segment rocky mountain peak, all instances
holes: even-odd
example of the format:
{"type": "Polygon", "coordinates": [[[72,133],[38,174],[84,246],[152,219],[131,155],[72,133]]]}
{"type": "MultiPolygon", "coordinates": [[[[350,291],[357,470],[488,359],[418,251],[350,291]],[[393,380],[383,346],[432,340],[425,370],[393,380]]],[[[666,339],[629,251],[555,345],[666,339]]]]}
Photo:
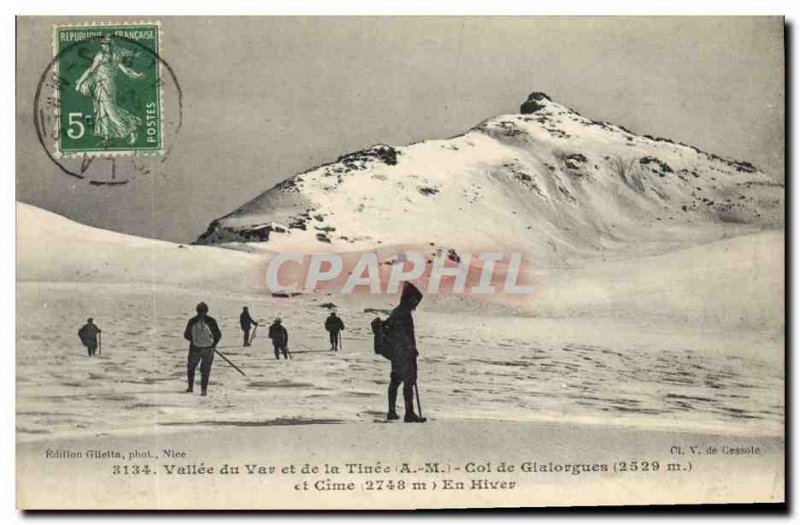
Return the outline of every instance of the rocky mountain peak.
{"type": "Polygon", "coordinates": [[[552,102],[552,99],[546,94],[542,92],[532,92],[528,97],[526,101],[520,106],[520,114],[530,114],[535,113],[545,107],[547,102],[552,102]]]}
{"type": "Polygon", "coordinates": [[[376,145],[292,176],[213,223],[197,242],[247,250],[367,250],[389,246],[418,246],[459,251],[499,246],[532,252],[538,264],[571,265],[574,261],[648,250],[654,253],[783,225],[784,187],[747,162],[724,158],[672,140],[634,133],[621,126],[588,118],[538,92],[531,93],[520,109],[522,113],[494,116],[460,135],[444,140],[428,140],[405,146],[376,145]]]}

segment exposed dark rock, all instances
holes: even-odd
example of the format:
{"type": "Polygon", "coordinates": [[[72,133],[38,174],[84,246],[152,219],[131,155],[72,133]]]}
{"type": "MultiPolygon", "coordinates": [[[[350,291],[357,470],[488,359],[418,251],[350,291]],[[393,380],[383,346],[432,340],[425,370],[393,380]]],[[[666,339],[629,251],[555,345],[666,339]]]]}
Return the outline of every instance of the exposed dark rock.
{"type": "Polygon", "coordinates": [[[740,172],[753,173],[757,171],[757,168],[749,162],[741,161],[733,161],[734,167],[740,172]]]}
{"type": "Polygon", "coordinates": [[[282,298],[290,298],[301,295],[299,292],[293,292],[289,293],[283,292],[273,292],[271,297],[282,298]]]}
{"type": "Polygon", "coordinates": [[[549,101],[551,100],[549,96],[542,92],[534,92],[529,95],[527,100],[521,105],[520,110],[520,114],[531,114],[536,112],[544,107],[542,101],[546,100],[549,101]]]}
{"type": "Polygon", "coordinates": [[[206,231],[199,236],[195,244],[204,244],[211,239],[212,235],[215,233],[219,226],[219,220],[215,218],[209,225],[206,231]]]}
{"type": "Polygon", "coordinates": [[[563,159],[564,164],[568,169],[573,170],[580,170],[587,161],[587,158],[583,154],[577,153],[575,154],[566,155],[563,159]]]}
{"type": "Polygon", "coordinates": [[[214,220],[209,226],[206,232],[203,233],[194,244],[212,244],[224,242],[265,242],[269,240],[270,233],[273,231],[283,233],[287,230],[279,226],[267,225],[255,228],[245,228],[241,229],[227,228],[220,227],[219,220],[214,220]]]}
{"type": "Polygon", "coordinates": [[[277,184],[275,188],[279,189],[282,191],[299,192],[298,186],[298,182],[301,180],[299,176],[293,176],[277,184]]]}
{"type": "Polygon", "coordinates": [[[293,220],[293,221],[288,224],[289,228],[292,229],[307,230],[307,224],[306,219],[302,217],[298,217],[293,220]]]}
{"type": "Polygon", "coordinates": [[[387,165],[396,165],[399,152],[391,146],[379,144],[371,147],[367,149],[347,154],[340,157],[336,160],[349,169],[354,170],[358,170],[365,169],[369,162],[379,161],[387,165]]]}
{"type": "Polygon", "coordinates": [[[641,165],[646,166],[653,164],[656,166],[655,171],[663,177],[668,173],[673,173],[673,169],[665,162],[655,157],[649,156],[645,156],[640,159],[639,162],[641,165]]]}

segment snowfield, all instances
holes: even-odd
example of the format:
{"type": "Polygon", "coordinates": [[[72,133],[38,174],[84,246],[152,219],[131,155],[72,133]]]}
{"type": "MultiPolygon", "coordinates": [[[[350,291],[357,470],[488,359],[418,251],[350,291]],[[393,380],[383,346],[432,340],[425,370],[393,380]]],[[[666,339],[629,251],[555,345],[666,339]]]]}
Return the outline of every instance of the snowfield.
{"type": "Polygon", "coordinates": [[[53,213],[29,205],[17,203],[17,282],[33,281],[59,283],[146,283],[153,285],[191,286],[202,289],[207,287],[251,291],[261,277],[262,270],[257,266],[264,257],[203,247],[177,244],[122,234],[80,224],[53,213]]]}
{"type": "MultiPolygon", "coordinates": [[[[396,297],[304,295],[279,299],[245,283],[263,267],[262,256],[212,247],[179,245],[131,237],[84,226],[24,204],[18,204],[17,429],[20,442],[66,437],[143,434],[155,425],[162,431],[243,425],[382,422],[389,363],[373,353],[369,321],[395,304],[396,297]],[[183,394],[186,345],[181,331],[198,301],[207,301],[224,334],[220,349],[248,373],[244,378],[217,357],[208,398],[183,394]],[[242,348],[237,314],[247,304],[256,318],[268,320],[281,315],[289,331],[293,361],[275,361],[262,325],[254,347],[242,348]],[[103,356],[89,360],[75,333],[90,315],[103,330],[103,356]],[[342,353],[328,352],[323,323],[332,302],[347,325],[342,353]]],[[[541,295],[528,304],[490,303],[455,297],[426,297],[416,316],[424,410],[435,421],[475,420],[555,421],[747,435],[780,435],[783,431],[783,241],[781,233],[761,233],[633,261],[553,271],[542,277],[541,295]]]]}

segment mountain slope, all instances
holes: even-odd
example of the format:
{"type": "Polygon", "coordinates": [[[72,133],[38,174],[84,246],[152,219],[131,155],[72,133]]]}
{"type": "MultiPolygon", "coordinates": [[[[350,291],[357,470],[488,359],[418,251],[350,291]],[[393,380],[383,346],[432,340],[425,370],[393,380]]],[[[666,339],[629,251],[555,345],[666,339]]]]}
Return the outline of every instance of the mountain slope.
{"type": "Polygon", "coordinates": [[[199,289],[251,290],[258,281],[261,260],[259,256],[211,247],[178,245],[170,242],[143,238],[87,226],[33,206],[18,202],[16,206],[17,218],[17,282],[91,283],[160,284],[183,286],[199,289]]]}
{"type": "Polygon", "coordinates": [[[784,189],[749,163],[725,159],[669,140],[636,135],[620,127],[586,118],[540,93],[533,93],[521,108],[521,114],[492,117],[462,135],[445,140],[432,140],[397,148],[381,144],[341,157],[336,161],[293,176],[224,217],[214,221],[196,243],[243,247],[239,242],[271,251],[288,249],[350,251],[398,245],[468,250],[496,248],[526,251],[540,266],[568,266],[583,258],[658,253],[783,224],[784,189]]]}

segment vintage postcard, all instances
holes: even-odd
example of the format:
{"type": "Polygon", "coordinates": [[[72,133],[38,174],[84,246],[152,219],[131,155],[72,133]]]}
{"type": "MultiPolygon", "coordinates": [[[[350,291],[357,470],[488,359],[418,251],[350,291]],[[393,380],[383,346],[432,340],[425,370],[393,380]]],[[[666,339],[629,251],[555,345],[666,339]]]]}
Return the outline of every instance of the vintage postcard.
{"type": "Polygon", "coordinates": [[[779,17],[84,17],[18,17],[16,36],[16,331],[16,498],[20,509],[443,509],[785,502],[785,326],[784,20],[779,17]]]}

